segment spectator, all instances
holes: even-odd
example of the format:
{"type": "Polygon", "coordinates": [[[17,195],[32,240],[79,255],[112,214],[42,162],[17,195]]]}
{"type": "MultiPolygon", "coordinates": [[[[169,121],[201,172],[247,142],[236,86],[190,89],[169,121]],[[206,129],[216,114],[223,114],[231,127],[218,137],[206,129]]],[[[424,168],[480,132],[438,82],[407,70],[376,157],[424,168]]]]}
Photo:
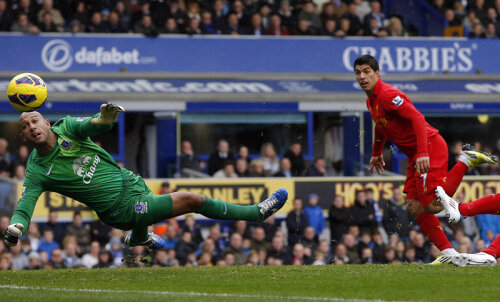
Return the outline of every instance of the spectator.
{"type": "Polygon", "coordinates": [[[366,194],[367,203],[373,205],[374,210],[375,214],[375,218],[377,225],[379,229],[383,227],[382,223],[383,221],[384,209],[386,208],[387,202],[383,200],[376,201],[374,196],[374,192],[372,188],[368,188],[365,190],[366,194]]]}
{"type": "Polygon", "coordinates": [[[477,16],[475,10],[468,10],[467,14],[463,21],[463,26],[467,28],[470,32],[472,29],[474,24],[481,21],[477,18],[477,16]]]}
{"type": "Polygon", "coordinates": [[[311,30],[317,32],[322,27],[321,25],[321,21],[319,15],[315,12],[316,8],[314,3],[312,1],[308,1],[303,4],[302,10],[298,15],[298,19],[301,20],[306,20],[311,30]]]}
{"type": "MultiPolygon", "coordinates": [[[[14,21],[14,15],[12,11],[8,8],[8,4],[6,0],[0,0],[0,31],[9,31],[14,21]]],[[[1,157],[1,152],[0,155],[1,157]]]]}
{"type": "Polygon", "coordinates": [[[364,17],[363,24],[364,22],[364,27],[367,29],[371,29],[375,27],[371,25],[372,19],[375,19],[376,25],[376,28],[380,28],[384,27],[384,21],[385,17],[381,9],[381,5],[380,1],[371,1],[370,4],[370,12],[366,15],[364,17]]]}
{"type": "Polygon", "coordinates": [[[88,229],[83,224],[82,216],[80,212],[75,212],[73,216],[73,222],[67,227],[66,232],[67,235],[73,235],[77,238],[77,242],[81,253],[85,253],[88,249],[89,244],[91,240],[90,237],[90,233],[88,229]]]}
{"type": "Polygon", "coordinates": [[[152,19],[150,15],[144,15],[141,20],[141,21],[136,23],[134,27],[134,32],[137,33],[143,34],[146,36],[150,37],[154,37],[158,35],[159,33],[157,29],[153,23],[152,24],[152,19]]]}
{"type": "Polygon", "coordinates": [[[322,157],[318,157],[314,159],[314,163],[313,164],[308,170],[306,174],[306,176],[320,177],[326,176],[326,171],[324,158],[322,157]]]}
{"type": "Polygon", "coordinates": [[[397,234],[404,241],[408,241],[409,232],[411,219],[406,209],[405,200],[403,196],[399,187],[395,187],[393,190],[393,197],[388,201],[386,209],[384,211],[383,224],[385,231],[389,234],[397,234]]]}
{"type": "Polygon", "coordinates": [[[188,2],[187,5],[187,11],[186,11],[188,19],[193,19],[201,20],[200,9],[200,7],[198,3],[196,2],[188,2]]]}
{"type": "Polygon", "coordinates": [[[270,27],[271,19],[271,11],[268,3],[262,3],[260,7],[259,11],[262,21],[262,27],[266,29],[266,32],[269,27],[270,27]]]}
{"type": "Polygon", "coordinates": [[[361,21],[357,15],[356,14],[357,4],[353,2],[351,2],[348,6],[347,12],[341,17],[350,20],[350,26],[348,31],[346,34],[350,36],[359,36],[363,34],[363,29],[361,21]]]}
{"type": "Polygon", "coordinates": [[[0,216],[0,235],[3,237],[5,234],[5,232],[10,224],[10,218],[7,216],[0,216]]]}
{"type": "Polygon", "coordinates": [[[264,172],[265,176],[271,176],[278,172],[280,168],[279,158],[277,157],[275,149],[273,144],[269,142],[268,143],[264,143],[261,148],[261,159],[263,163],[264,167],[264,172]]]}
{"type": "MultiPolygon", "coordinates": [[[[5,138],[0,138],[0,169],[1,175],[5,176],[10,177],[11,165],[11,156],[9,152],[8,151],[8,142],[5,138]]],[[[0,3],[2,3],[2,1],[0,0],[0,3]]],[[[1,4],[0,4],[0,8],[1,8],[1,4]]]]}
{"type": "MultiPolygon", "coordinates": [[[[52,250],[57,249],[60,247],[58,243],[54,241],[54,234],[51,229],[45,229],[43,232],[43,237],[40,241],[40,244],[37,251],[39,252],[43,251],[50,255],[51,255],[52,250]]],[[[49,256],[49,260],[50,260],[50,256],[49,256]]]]}
{"type": "Polygon", "coordinates": [[[60,246],[62,243],[62,241],[65,235],[66,231],[64,227],[61,223],[58,223],[58,213],[55,209],[50,209],[49,212],[48,221],[46,225],[46,228],[48,228],[52,230],[54,235],[54,239],[60,246]]]}
{"type": "Polygon", "coordinates": [[[251,177],[263,177],[265,176],[264,171],[264,164],[262,160],[260,159],[255,159],[251,161],[250,166],[249,172],[251,177]]]}
{"type": "Polygon", "coordinates": [[[334,260],[334,264],[344,264],[351,263],[351,261],[349,257],[347,255],[347,251],[346,246],[342,243],[341,243],[336,246],[334,260]]]}
{"type": "MultiPolygon", "coordinates": [[[[191,142],[186,140],[182,142],[181,147],[181,152],[180,165],[181,169],[187,168],[202,172],[205,168],[205,162],[201,161],[198,155],[194,154],[193,149],[191,142]]],[[[170,23],[172,23],[171,26],[175,24],[174,20],[170,17],[170,23]]]]}
{"type": "Polygon", "coordinates": [[[244,7],[243,2],[239,0],[235,0],[232,7],[232,11],[236,16],[237,17],[239,26],[243,28],[248,28],[250,25],[250,19],[246,12],[244,11],[244,7]]]}
{"type": "Polygon", "coordinates": [[[35,34],[39,32],[38,28],[31,23],[28,19],[28,15],[25,13],[20,13],[15,23],[13,23],[10,29],[13,32],[19,32],[27,34],[35,34]]]}
{"type": "Polygon", "coordinates": [[[178,234],[177,230],[173,227],[168,227],[166,234],[166,239],[165,237],[166,245],[166,249],[172,248],[173,250],[177,246],[178,238],[178,234]]]}
{"type": "Polygon", "coordinates": [[[170,194],[174,192],[173,191],[168,181],[164,181],[166,182],[162,182],[160,192],[159,194],[162,195],[170,194]]]}
{"type": "Polygon", "coordinates": [[[304,265],[306,261],[305,257],[305,251],[304,247],[301,243],[297,243],[293,246],[292,255],[292,260],[291,264],[294,265],[304,265]]]}
{"type": "Polygon", "coordinates": [[[485,20],[487,17],[487,12],[485,2],[484,0],[475,0],[473,6],[472,4],[472,9],[475,11],[477,16],[479,20],[485,20]]]}
{"type": "Polygon", "coordinates": [[[259,224],[265,229],[266,237],[266,241],[271,242],[272,239],[275,235],[278,230],[281,223],[277,222],[275,216],[273,215],[269,217],[263,222],[259,224]]]}
{"type": "Polygon", "coordinates": [[[109,27],[108,32],[111,33],[125,33],[127,32],[127,28],[125,28],[120,20],[120,17],[118,13],[119,12],[113,11],[109,14],[108,21],[108,25],[109,27]]]}
{"type": "Polygon", "coordinates": [[[292,176],[291,163],[289,158],[285,157],[283,157],[280,162],[280,170],[273,175],[275,177],[282,177],[291,178],[292,176]]]}
{"type": "Polygon", "coordinates": [[[131,26],[131,22],[132,18],[130,12],[126,9],[123,1],[117,1],[115,5],[115,10],[118,14],[119,19],[122,26],[126,31],[129,31],[131,26]]]}
{"type": "Polygon", "coordinates": [[[314,228],[310,226],[307,226],[304,231],[303,235],[300,241],[300,243],[302,243],[305,248],[309,248],[313,253],[316,250],[318,241],[315,232],[314,228]]]}
{"type": "Polygon", "coordinates": [[[212,11],[212,18],[214,26],[214,27],[217,31],[222,32],[225,26],[226,21],[226,17],[229,9],[226,7],[227,9],[225,10],[224,4],[222,0],[217,0],[213,2],[212,11]]]}
{"type": "Polygon", "coordinates": [[[57,32],[59,31],[63,29],[61,28],[56,26],[52,20],[52,16],[49,12],[45,12],[42,17],[42,21],[39,24],[39,28],[41,32],[57,32]]]}
{"type": "Polygon", "coordinates": [[[304,208],[304,213],[307,217],[310,226],[314,229],[316,239],[317,241],[318,236],[322,233],[325,226],[325,220],[321,206],[318,205],[319,200],[319,196],[315,193],[309,194],[309,204],[304,208]]]}
{"type": "Polygon", "coordinates": [[[424,237],[422,233],[417,233],[417,234],[414,241],[412,242],[415,248],[415,253],[416,251],[415,257],[416,261],[420,262],[421,263],[427,263],[430,261],[430,257],[429,253],[430,249],[429,245],[426,242],[424,237]]]}
{"type": "Polygon", "coordinates": [[[203,34],[211,34],[215,35],[219,33],[213,21],[212,20],[212,14],[208,11],[203,11],[201,14],[201,20],[200,27],[203,34]]]}
{"type": "Polygon", "coordinates": [[[280,260],[282,264],[291,264],[291,258],[287,248],[284,245],[284,238],[281,236],[274,236],[271,243],[271,246],[267,254],[268,258],[273,258],[278,259],[280,260]]]}
{"type": "Polygon", "coordinates": [[[18,245],[10,247],[10,251],[12,255],[12,265],[13,269],[20,270],[27,269],[29,266],[29,260],[27,255],[23,253],[22,252],[22,247],[19,243],[18,245]]]}
{"type": "MultiPolygon", "coordinates": [[[[8,253],[4,253],[0,254],[0,271],[5,270],[12,270],[12,266],[11,255],[8,253]]],[[[0,0],[0,4],[2,1],[0,0]]]]}
{"type": "Polygon", "coordinates": [[[341,241],[342,237],[347,231],[347,227],[351,222],[351,217],[350,208],[345,207],[344,199],[341,195],[336,195],[332,204],[329,210],[329,217],[331,240],[333,246],[341,241]]]}
{"type": "Polygon", "coordinates": [[[234,222],[231,233],[238,233],[242,236],[244,240],[249,239],[251,239],[252,235],[250,230],[248,227],[247,221],[241,220],[239,220],[234,222]]]}
{"type": "Polygon", "coordinates": [[[83,255],[82,260],[82,264],[88,268],[91,268],[99,262],[99,257],[100,245],[98,241],[92,241],[90,244],[89,252],[83,255]]]}
{"type": "MultiPolygon", "coordinates": [[[[168,18],[165,23],[165,25],[163,29],[162,28],[161,33],[166,34],[180,34],[179,29],[176,22],[174,18],[168,18]]],[[[181,163],[181,168],[182,166],[182,161],[181,163]]],[[[181,147],[182,149],[182,144],[181,147]]]]}
{"type": "Polygon", "coordinates": [[[305,170],[305,163],[303,157],[301,144],[297,142],[293,142],[283,156],[284,157],[289,158],[292,166],[291,171],[292,169],[293,176],[301,176],[305,175],[303,174],[305,170]]]}
{"type": "Polygon", "coordinates": [[[446,8],[448,9],[445,9],[444,16],[449,26],[459,26],[463,24],[455,14],[454,10],[450,8],[446,8]]]}
{"type": "Polygon", "coordinates": [[[189,214],[185,216],[183,230],[191,232],[192,236],[192,240],[195,245],[198,246],[203,240],[203,239],[200,226],[196,223],[195,217],[193,214],[189,214]]]}
{"type": "Polygon", "coordinates": [[[192,240],[192,234],[188,231],[183,231],[180,240],[178,241],[175,249],[176,253],[176,257],[179,261],[180,265],[185,265],[187,261],[187,255],[195,251],[196,247],[193,241],[192,240]]]}
{"type": "Polygon", "coordinates": [[[103,249],[99,252],[98,261],[98,263],[91,268],[114,268],[118,267],[114,264],[112,253],[108,251],[103,249]]]}
{"type": "Polygon", "coordinates": [[[236,169],[235,173],[236,173],[238,177],[250,177],[250,173],[248,169],[248,165],[246,160],[243,158],[238,158],[236,161],[236,169]]]}
{"type": "Polygon", "coordinates": [[[313,28],[309,25],[309,21],[306,19],[302,18],[298,20],[298,25],[294,30],[292,33],[292,35],[301,36],[311,36],[316,35],[316,32],[314,28],[313,28]]]}
{"type": "Polygon", "coordinates": [[[337,33],[337,25],[335,20],[334,19],[330,19],[326,21],[323,28],[322,35],[325,36],[335,37],[337,33]]]}
{"type": "Polygon", "coordinates": [[[377,229],[377,224],[375,218],[375,212],[372,204],[367,203],[366,194],[365,190],[357,190],[356,195],[355,202],[351,209],[352,219],[352,223],[358,226],[363,231],[373,231],[377,229]]]}
{"type": "Polygon", "coordinates": [[[495,39],[498,38],[497,31],[495,24],[491,23],[489,23],[486,25],[485,34],[485,38],[491,39],[495,39]]]}
{"type": "Polygon", "coordinates": [[[94,12],[92,15],[90,22],[87,27],[87,32],[92,33],[108,33],[110,29],[108,22],[103,20],[100,12],[94,12]]]}
{"type": "MultiPolygon", "coordinates": [[[[500,234],[500,216],[496,215],[488,214],[484,214],[482,215],[477,215],[476,218],[477,225],[479,229],[479,234],[481,239],[488,241],[489,239],[486,232],[491,231],[493,235],[500,234]]],[[[487,187],[484,191],[484,196],[493,195],[494,193],[492,188],[487,187]]]]}
{"type": "Polygon", "coordinates": [[[14,160],[13,163],[14,166],[21,165],[25,167],[26,167],[27,161],[28,161],[29,153],[28,147],[25,145],[20,145],[18,149],[18,151],[14,160]]]}
{"type": "Polygon", "coordinates": [[[370,36],[374,37],[378,36],[381,27],[378,26],[378,23],[376,19],[374,18],[370,18],[364,30],[364,35],[366,36],[370,36]]]}
{"type": "Polygon", "coordinates": [[[353,235],[348,233],[344,235],[343,245],[344,243],[346,250],[346,255],[349,259],[348,263],[353,264],[358,264],[361,262],[360,259],[356,245],[356,239],[353,235]]]}
{"type": "Polygon", "coordinates": [[[254,250],[258,252],[261,251],[267,251],[269,248],[269,244],[266,240],[266,234],[265,230],[262,226],[258,226],[256,227],[255,227],[252,233],[251,247],[251,250],[254,250]]]}
{"type": "Polygon", "coordinates": [[[224,168],[214,173],[213,176],[215,178],[221,179],[234,178],[238,178],[238,174],[236,174],[235,169],[233,162],[229,160],[224,163],[224,168]]]}
{"type": "Polygon", "coordinates": [[[238,35],[244,31],[244,28],[240,27],[237,16],[235,13],[229,13],[227,17],[227,24],[224,28],[222,32],[223,34],[230,35],[238,35]]]}
{"type": "Polygon", "coordinates": [[[282,23],[286,28],[291,29],[295,28],[297,24],[297,21],[293,12],[293,8],[288,1],[281,1],[279,12],[278,12],[281,19],[282,23]]]}
{"type": "Polygon", "coordinates": [[[19,16],[22,14],[26,14],[27,18],[26,23],[34,24],[38,22],[37,15],[37,11],[33,4],[32,6],[31,0],[20,0],[14,15],[15,15],[18,20],[19,20],[19,16]]]}
{"type": "Polygon", "coordinates": [[[294,244],[300,241],[303,233],[305,229],[309,224],[307,216],[302,211],[303,206],[303,202],[301,198],[296,198],[293,203],[293,210],[289,212],[286,218],[286,223],[288,231],[288,246],[294,246],[294,244]]]}
{"type": "Polygon", "coordinates": [[[64,245],[64,250],[62,254],[62,257],[65,267],[70,268],[77,267],[81,265],[82,265],[82,261],[79,256],[78,258],[77,251],[78,247],[75,242],[69,241],[64,245]]]}
{"type": "Polygon", "coordinates": [[[234,265],[243,265],[246,263],[247,259],[247,255],[244,250],[242,245],[243,239],[243,237],[238,233],[234,233],[231,235],[230,246],[224,250],[224,254],[225,254],[229,253],[234,255],[234,265]]]}
{"type": "Polygon", "coordinates": [[[151,14],[153,22],[157,28],[163,26],[164,23],[168,16],[169,7],[167,6],[169,5],[167,1],[149,1],[150,3],[151,14]]]}
{"type": "Polygon", "coordinates": [[[389,21],[389,25],[388,28],[390,35],[390,36],[394,36],[399,37],[407,36],[407,33],[406,33],[402,23],[401,19],[397,17],[391,17],[389,21]]]}
{"type": "Polygon", "coordinates": [[[256,13],[251,16],[251,22],[249,26],[245,32],[245,34],[249,35],[258,36],[266,35],[267,31],[267,29],[263,26],[262,21],[262,16],[258,13],[256,13]]]}
{"type": "Polygon", "coordinates": [[[290,34],[288,29],[284,26],[283,26],[281,22],[281,17],[276,14],[271,16],[269,25],[267,33],[267,35],[274,36],[287,36],[290,34]]]}
{"type": "Polygon", "coordinates": [[[38,13],[38,22],[39,24],[44,23],[44,18],[45,13],[49,13],[51,16],[51,20],[54,24],[58,32],[62,32],[63,30],[64,19],[61,13],[58,9],[53,8],[53,1],[51,0],[43,0],[42,7],[41,9],[38,13]]]}
{"type": "MultiPolygon", "coordinates": [[[[39,229],[38,224],[32,221],[30,224],[26,233],[27,234],[31,244],[31,249],[34,251],[38,251],[39,246],[41,241],[40,237],[41,237],[39,229]]],[[[9,221],[8,217],[6,221],[9,221]]]]}
{"type": "Polygon", "coordinates": [[[180,31],[184,31],[188,18],[186,14],[183,10],[180,9],[179,4],[177,1],[172,1],[170,4],[169,18],[170,17],[175,19],[180,31]]]}
{"type": "Polygon", "coordinates": [[[383,241],[381,233],[377,231],[374,231],[372,236],[373,244],[372,251],[373,249],[373,256],[376,264],[377,263],[384,263],[385,255],[385,245],[383,241]]]}
{"type": "Polygon", "coordinates": [[[323,26],[324,27],[328,20],[337,20],[337,17],[335,13],[335,5],[331,2],[325,2],[323,4],[321,12],[319,16],[321,21],[321,23],[323,26]]]}
{"type": "Polygon", "coordinates": [[[99,241],[99,242],[101,246],[105,246],[108,242],[109,240],[112,227],[109,226],[103,223],[100,219],[96,219],[96,220],[92,222],[89,224],[90,230],[90,240],[93,241],[99,241]]]}
{"type": "Polygon", "coordinates": [[[36,270],[41,268],[41,263],[39,254],[36,252],[30,252],[28,255],[29,263],[29,267],[26,269],[32,270],[36,270]]]}
{"type": "Polygon", "coordinates": [[[243,159],[248,163],[246,164],[250,164],[251,160],[249,157],[249,150],[247,146],[243,145],[241,145],[238,150],[237,158],[239,159],[243,159]]]}
{"type": "Polygon", "coordinates": [[[210,175],[214,175],[214,173],[220,170],[224,167],[224,163],[228,160],[233,161],[235,158],[234,154],[229,149],[229,144],[226,139],[219,140],[217,150],[212,153],[209,158],[208,167],[208,171],[210,175]]]}

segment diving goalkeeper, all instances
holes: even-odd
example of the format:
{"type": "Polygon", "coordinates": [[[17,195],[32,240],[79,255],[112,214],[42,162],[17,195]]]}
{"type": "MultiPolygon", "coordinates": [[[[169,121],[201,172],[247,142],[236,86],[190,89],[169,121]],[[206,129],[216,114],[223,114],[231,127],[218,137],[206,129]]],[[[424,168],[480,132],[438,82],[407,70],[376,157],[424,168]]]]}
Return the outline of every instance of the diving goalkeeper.
{"type": "Polygon", "coordinates": [[[38,198],[45,191],[56,192],[82,202],[97,213],[103,222],[115,228],[132,231],[125,239],[125,244],[130,247],[138,245],[142,245],[161,250],[166,242],[159,236],[147,231],[149,225],[190,212],[196,212],[215,219],[261,221],[278,211],[287,201],[287,191],[283,189],[278,190],[267,199],[256,205],[243,206],[212,199],[202,195],[186,192],[177,192],[166,195],[153,195],[141,177],[117,165],[113,158],[104,150],[91,141],[90,137],[110,130],[120,112],[124,112],[123,107],[110,104],[102,104],[99,113],[93,117],[77,118],[68,116],[56,122],[53,126],[38,112],[26,112],[21,114],[18,125],[23,139],[33,144],[34,148],[28,160],[22,194],[5,235],[4,240],[7,245],[16,245],[20,236],[27,230],[38,198]]]}

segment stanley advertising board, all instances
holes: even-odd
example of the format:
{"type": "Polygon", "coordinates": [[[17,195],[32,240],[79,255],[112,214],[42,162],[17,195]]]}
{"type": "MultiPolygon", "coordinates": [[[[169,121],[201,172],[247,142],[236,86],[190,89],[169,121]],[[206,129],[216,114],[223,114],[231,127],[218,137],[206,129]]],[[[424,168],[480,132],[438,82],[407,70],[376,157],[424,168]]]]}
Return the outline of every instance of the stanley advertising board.
{"type": "MultiPolygon", "coordinates": [[[[287,213],[292,209],[293,199],[302,198],[306,206],[309,195],[313,193],[318,195],[320,204],[325,210],[330,207],[335,195],[340,195],[344,197],[346,206],[351,206],[354,202],[355,191],[370,188],[374,191],[375,200],[389,200],[393,195],[393,189],[397,187],[404,188],[404,177],[364,177],[362,178],[297,178],[293,179],[273,178],[256,178],[229,180],[198,180],[176,179],[169,180],[170,187],[175,191],[187,191],[208,196],[213,199],[223,200],[235,204],[247,205],[256,204],[268,197],[274,191],[282,187],[288,189],[289,195],[287,204],[279,213],[287,213]]],[[[47,220],[49,210],[53,209],[59,212],[60,221],[70,221],[74,211],[80,211],[86,220],[92,220],[95,216],[86,206],[77,201],[53,192],[45,192],[38,200],[33,216],[34,221],[43,222],[47,220]]],[[[496,192],[500,192],[500,177],[470,177],[464,179],[459,188],[456,195],[463,192],[462,201],[467,202],[483,197],[485,188],[491,188],[496,192]]],[[[155,194],[159,193],[163,179],[145,180],[148,185],[155,194]]],[[[22,183],[18,183],[18,197],[22,189],[22,183]]]]}

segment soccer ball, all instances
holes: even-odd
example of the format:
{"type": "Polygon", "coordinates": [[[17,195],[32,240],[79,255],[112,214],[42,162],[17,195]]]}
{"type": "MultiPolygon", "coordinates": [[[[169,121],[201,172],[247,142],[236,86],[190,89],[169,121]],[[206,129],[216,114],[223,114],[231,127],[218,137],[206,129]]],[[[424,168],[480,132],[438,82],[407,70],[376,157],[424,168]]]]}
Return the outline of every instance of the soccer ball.
{"type": "Polygon", "coordinates": [[[14,77],[10,82],[8,86],[7,93],[10,104],[16,109],[22,111],[34,111],[41,107],[45,101],[47,96],[47,88],[45,82],[37,75],[30,73],[23,73],[14,77]]]}

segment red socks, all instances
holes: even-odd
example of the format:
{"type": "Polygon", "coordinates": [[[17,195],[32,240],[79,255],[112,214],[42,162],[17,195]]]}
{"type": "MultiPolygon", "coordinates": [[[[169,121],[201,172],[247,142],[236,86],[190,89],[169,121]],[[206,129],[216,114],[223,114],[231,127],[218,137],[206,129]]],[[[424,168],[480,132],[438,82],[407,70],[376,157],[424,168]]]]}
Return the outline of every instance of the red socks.
{"type": "Polygon", "coordinates": [[[424,234],[426,234],[431,242],[435,244],[437,248],[441,251],[448,248],[453,248],[443,231],[439,221],[435,215],[428,213],[424,211],[418,216],[416,220],[424,234]]]}
{"type": "Polygon", "coordinates": [[[482,251],[483,252],[491,255],[495,257],[496,258],[500,257],[500,235],[497,235],[497,236],[489,246],[488,248],[482,251]]]}
{"type": "Polygon", "coordinates": [[[445,179],[443,179],[441,186],[442,186],[444,190],[449,196],[453,196],[458,188],[464,176],[468,169],[468,166],[464,163],[460,161],[458,161],[454,166],[448,173],[445,179]]]}
{"type": "Polygon", "coordinates": [[[482,214],[487,214],[500,215],[500,194],[492,194],[494,195],[489,195],[471,202],[467,203],[459,203],[459,210],[462,216],[474,216],[482,214]]]}

